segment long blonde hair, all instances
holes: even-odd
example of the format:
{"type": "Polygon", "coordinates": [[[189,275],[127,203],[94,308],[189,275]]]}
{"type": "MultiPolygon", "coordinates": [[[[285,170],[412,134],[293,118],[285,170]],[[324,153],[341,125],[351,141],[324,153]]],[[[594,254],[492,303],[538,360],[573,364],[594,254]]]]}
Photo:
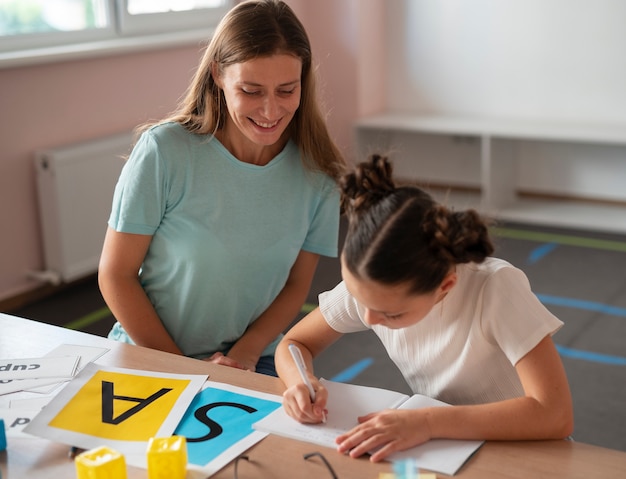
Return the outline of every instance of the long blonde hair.
{"type": "MultiPolygon", "coordinates": [[[[227,109],[223,93],[213,78],[212,71],[214,64],[220,73],[226,66],[277,54],[288,54],[300,58],[302,65],[300,105],[288,128],[290,137],[300,149],[306,167],[320,170],[336,180],[345,172],[345,160],[330,136],[318,102],[310,43],[305,29],[290,7],[280,0],[251,0],[236,5],[222,19],[205,51],[199,66],[185,95],[174,112],[160,123],[171,121],[179,123],[192,133],[201,134],[212,134],[224,127],[227,109]]],[[[144,125],[143,130],[152,125],[144,125]]]]}

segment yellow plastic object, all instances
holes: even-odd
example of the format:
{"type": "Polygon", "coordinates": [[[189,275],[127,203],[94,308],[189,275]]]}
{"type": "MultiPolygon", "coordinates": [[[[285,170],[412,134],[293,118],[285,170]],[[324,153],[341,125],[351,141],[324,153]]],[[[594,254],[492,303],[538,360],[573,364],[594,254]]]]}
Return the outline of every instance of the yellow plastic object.
{"type": "Polygon", "coordinates": [[[127,479],[126,465],[124,457],[122,454],[106,446],[100,447],[88,450],[76,456],[75,461],[76,470],[78,479],[127,479]]]}
{"type": "Polygon", "coordinates": [[[186,475],[187,457],[186,437],[182,436],[171,436],[163,438],[151,438],[148,444],[147,455],[148,475],[149,479],[185,479],[186,475]]]}

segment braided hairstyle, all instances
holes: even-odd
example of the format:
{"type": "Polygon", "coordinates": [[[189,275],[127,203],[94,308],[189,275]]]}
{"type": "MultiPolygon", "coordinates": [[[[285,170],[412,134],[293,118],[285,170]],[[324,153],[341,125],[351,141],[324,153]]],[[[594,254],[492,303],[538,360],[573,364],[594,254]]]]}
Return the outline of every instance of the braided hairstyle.
{"type": "Polygon", "coordinates": [[[435,202],[429,194],[414,186],[404,186],[396,187],[392,178],[392,165],[386,157],[373,154],[368,160],[358,165],[354,172],[344,175],[339,182],[342,192],[342,208],[348,218],[349,226],[342,253],[345,265],[354,276],[388,285],[408,284],[412,294],[430,293],[438,287],[454,265],[471,262],[480,263],[493,253],[494,248],[488,234],[487,224],[474,209],[457,212],[435,202]]]}

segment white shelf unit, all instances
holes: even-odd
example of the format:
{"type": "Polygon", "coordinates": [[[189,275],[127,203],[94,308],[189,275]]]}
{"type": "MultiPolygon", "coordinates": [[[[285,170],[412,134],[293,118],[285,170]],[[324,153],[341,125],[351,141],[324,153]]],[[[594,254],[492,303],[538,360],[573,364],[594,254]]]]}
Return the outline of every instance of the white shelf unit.
{"type": "MultiPolygon", "coordinates": [[[[448,185],[443,197],[433,189],[433,196],[457,208],[475,208],[484,214],[504,220],[560,227],[619,233],[626,233],[626,205],[608,201],[532,198],[517,194],[517,148],[521,142],[545,142],[549,144],[606,145],[617,148],[626,165],[626,125],[593,125],[443,116],[414,115],[399,113],[387,113],[361,119],[355,124],[358,155],[360,159],[374,152],[388,154],[393,160],[397,177],[425,184],[448,185]]],[[[623,180],[626,193],[626,175],[623,180]]]]}

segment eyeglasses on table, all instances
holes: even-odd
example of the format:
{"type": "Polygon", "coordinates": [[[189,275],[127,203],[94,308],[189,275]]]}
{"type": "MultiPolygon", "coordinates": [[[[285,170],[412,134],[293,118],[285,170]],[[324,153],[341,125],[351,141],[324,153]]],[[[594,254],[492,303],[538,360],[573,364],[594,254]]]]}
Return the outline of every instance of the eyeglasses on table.
{"type": "MultiPolygon", "coordinates": [[[[316,451],[309,453],[303,455],[303,459],[307,460],[315,458],[319,458],[323,463],[328,470],[332,479],[338,479],[337,475],[329,462],[322,453],[316,451]]],[[[239,479],[238,471],[239,465],[242,459],[254,464],[254,461],[250,460],[249,456],[245,455],[240,455],[235,459],[234,464],[234,479],[239,479]]]]}

